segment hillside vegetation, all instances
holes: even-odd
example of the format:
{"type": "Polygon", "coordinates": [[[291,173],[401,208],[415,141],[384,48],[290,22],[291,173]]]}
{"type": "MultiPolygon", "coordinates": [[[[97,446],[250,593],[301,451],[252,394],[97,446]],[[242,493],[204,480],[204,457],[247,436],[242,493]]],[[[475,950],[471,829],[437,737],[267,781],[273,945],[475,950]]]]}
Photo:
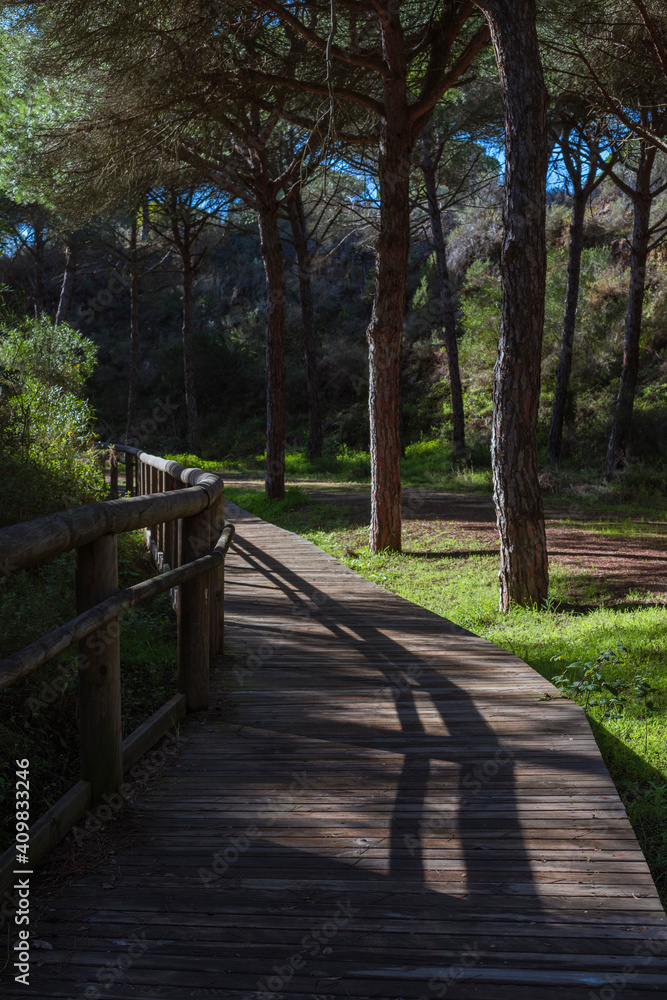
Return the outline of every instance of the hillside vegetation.
{"type": "MultiPolygon", "coordinates": [[[[195,369],[203,434],[202,457],[230,462],[262,455],[265,435],[264,282],[258,239],[253,223],[246,218],[241,232],[229,234],[208,253],[195,284],[195,369]]],[[[599,482],[621,367],[632,221],[631,202],[611,184],[603,184],[590,202],[586,217],[582,278],[573,368],[566,413],[562,470],[585,472],[591,483],[599,482]]],[[[325,449],[322,468],[330,468],[336,457],[368,450],[367,353],[364,331],[370,313],[373,281],[372,252],[343,216],[338,228],[315,261],[313,286],[325,449]]],[[[468,448],[474,469],[488,464],[492,404],[491,391],[499,322],[500,298],[499,262],[501,235],[500,189],[495,185],[456,214],[448,240],[448,258],[458,302],[457,317],[468,448]]],[[[181,276],[163,266],[141,278],[139,392],[133,439],[150,450],[182,451],[186,438],[180,321],[181,276]]],[[[402,432],[404,449],[420,442],[439,441],[446,452],[451,435],[451,403],[434,261],[426,242],[413,246],[402,360],[402,432]]],[[[125,431],[128,367],[128,291],[115,269],[92,255],[76,281],[69,322],[96,345],[98,364],[87,388],[96,410],[95,427],[100,436],[121,440],[125,431]]],[[[659,245],[650,255],[644,313],[640,369],[627,471],[631,483],[638,462],[646,465],[632,491],[661,481],[660,467],[667,445],[667,250],[659,245]]],[[[553,192],[547,218],[549,258],[539,438],[543,459],[558,359],[567,271],[568,233],[571,205],[565,192],[553,192]]],[[[286,237],[287,277],[287,447],[297,454],[307,443],[307,393],[301,341],[299,291],[293,250],[286,237]]],[[[20,315],[30,284],[30,262],[19,253],[4,261],[6,323],[20,315]]],[[[48,257],[51,306],[55,307],[63,262],[56,247],[48,257]]],[[[443,474],[452,468],[445,457],[443,474]]]]}

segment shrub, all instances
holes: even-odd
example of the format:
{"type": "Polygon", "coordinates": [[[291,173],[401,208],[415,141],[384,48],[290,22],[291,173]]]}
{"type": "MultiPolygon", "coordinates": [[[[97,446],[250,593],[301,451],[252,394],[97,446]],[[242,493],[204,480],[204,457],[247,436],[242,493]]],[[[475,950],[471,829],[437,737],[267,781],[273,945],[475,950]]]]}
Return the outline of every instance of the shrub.
{"type": "Polygon", "coordinates": [[[86,382],[95,368],[96,348],[91,341],[66,325],[55,326],[51,320],[44,318],[26,321],[14,328],[0,327],[0,458],[3,487],[2,523],[6,524],[43,514],[99,497],[103,483],[94,463],[92,425],[94,410],[84,395],[86,382]]]}

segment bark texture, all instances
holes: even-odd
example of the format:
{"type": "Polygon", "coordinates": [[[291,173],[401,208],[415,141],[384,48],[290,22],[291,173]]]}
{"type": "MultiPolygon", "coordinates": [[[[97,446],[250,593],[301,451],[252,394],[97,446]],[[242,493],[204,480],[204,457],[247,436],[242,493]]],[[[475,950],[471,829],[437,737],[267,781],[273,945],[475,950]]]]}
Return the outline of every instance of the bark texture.
{"type": "Polygon", "coordinates": [[[143,195],[141,202],[141,239],[144,244],[148,241],[150,233],[150,203],[148,193],[143,195]]]}
{"type": "Polygon", "coordinates": [[[46,288],[45,265],[45,245],[46,241],[44,232],[39,225],[35,225],[34,232],[34,241],[31,249],[34,265],[34,314],[37,319],[42,315],[46,307],[46,288]]]}
{"type": "Polygon", "coordinates": [[[198,454],[200,449],[200,439],[198,410],[196,398],[196,387],[193,358],[193,292],[194,272],[190,256],[185,256],[182,261],[183,293],[183,314],[182,333],[185,395],[188,429],[188,440],[190,449],[194,454],[198,454]]]}
{"type": "Polygon", "coordinates": [[[257,212],[261,250],[266,280],[266,386],[267,396],[266,469],[265,486],[267,499],[279,499],[285,496],[285,359],[284,355],[285,329],[284,311],[285,303],[285,287],[282,250],[278,222],[278,203],[272,186],[257,196],[257,212]]]}
{"type": "Polygon", "coordinates": [[[625,452],[629,436],[639,367],[639,352],[643,306],[645,292],[647,259],[651,232],[650,219],[653,196],[651,190],[651,176],[657,150],[643,141],[640,145],[640,158],[637,173],[636,186],[632,196],[634,208],[633,232],[631,252],[630,282],[624,331],[623,362],[612,428],[606,456],[605,472],[608,477],[625,464],[625,452]]]}
{"type": "Polygon", "coordinates": [[[371,319],[367,332],[369,348],[369,405],[371,473],[371,517],[369,544],[371,551],[401,550],[400,411],[399,391],[401,346],[406,295],[410,224],[409,181],[412,145],[405,86],[406,60],[398,10],[393,8],[385,12],[392,29],[384,32],[386,61],[394,68],[394,74],[384,79],[385,118],[382,123],[379,151],[380,231],[376,249],[375,292],[371,319]]]}
{"type": "Polygon", "coordinates": [[[443,315],[443,321],[452,401],[453,445],[455,459],[463,458],[466,452],[463,397],[460,374],[454,298],[447,262],[445,240],[442,225],[442,219],[437,194],[436,170],[432,159],[427,133],[422,138],[422,163],[430,224],[435,255],[439,290],[443,315]]]}
{"type": "Polygon", "coordinates": [[[315,331],[315,320],[311,274],[311,257],[308,247],[307,229],[302,197],[299,186],[295,185],[286,201],[297,261],[302,319],[303,345],[307,384],[309,422],[308,455],[310,459],[321,457],[323,448],[315,331]]]}
{"type": "Polygon", "coordinates": [[[572,364],[583,246],[585,210],[587,195],[584,191],[577,191],[574,197],[570,233],[567,287],[561,339],[561,346],[551,418],[548,442],[548,456],[551,461],[557,461],[561,458],[564,416],[572,364]]]}
{"type": "Polygon", "coordinates": [[[474,10],[472,0],[449,4],[441,9],[439,24],[434,21],[417,42],[416,36],[406,37],[401,22],[401,5],[390,1],[376,4],[382,39],[382,102],[374,108],[380,116],[378,171],[380,195],[380,230],[376,248],[375,292],[371,319],[367,332],[369,347],[369,407],[371,471],[371,518],[369,546],[372,551],[401,549],[400,416],[400,361],[406,293],[410,227],[409,181],[413,148],[427,125],[437,100],[459,79],[488,40],[489,34],[486,24],[477,31],[459,55],[449,64],[454,43],[474,10]],[[417,80],[423,69],[420,97],[413,103],[417,80]]]}
{"type": "MultiPolygon", "coordinates": [[[[201,261],[201,254],[197,255],[194,250],[201,227],[194,222],[188,207],[181,204],[176,191],[172,189],[170,196],[171,245],[175,248],[180,258],[183,288],[182,342],[183,354],[184,389],[187,419],[188,443],[192,452],[198,455],[200,448],[200,434],[193,352],[193,288],[196,269],[201,261]]],[[[135,242],[138,234],[133,230],[135,242]]]]}
{"type": "Polygon", "coordinates": [[[130,362],[128,376],[128,392],[127,419],[125,435],[125,444],[130,443],[133,436],[133,430],[136,414],[136,406],[138,389],[139,347],[138,298],[139,291],[137,249],[137,218],[135,214],[131,225],[129,262],[130,270],[130,362]]]}
{"type": "Polygon", "coordinates": [[[548,142],[546,113],[548,100],[543,78],[536,27],[535,0],[480,0],[479,5],[487,14],[497,61],[505,110],[506,162],[504,217],[505,232],[501,260],[502,300],[500,337],[494,379],[494,407],[492,441],[494,493],[501,547],[500,606],[506,611],[513,602],[522,605],[541,604],[548,595],[548,564],[543,509],[538,480],[536,435],[539,397],[546,271],[545,200],[548,142]]]}
{"type": "Polygon", "coordinates": [[[66,321],[70,308],[77,267],[77,263],[76,250],[74,246],[68,246],[65,250],[65,266],[61,291],[55,321],[56,326],[66,321]]]}

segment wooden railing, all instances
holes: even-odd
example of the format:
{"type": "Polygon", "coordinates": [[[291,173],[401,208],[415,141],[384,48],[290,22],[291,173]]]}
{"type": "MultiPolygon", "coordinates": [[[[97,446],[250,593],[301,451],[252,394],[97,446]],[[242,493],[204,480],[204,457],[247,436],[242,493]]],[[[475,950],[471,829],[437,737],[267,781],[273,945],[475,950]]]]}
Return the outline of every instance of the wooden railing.
{"type": "MultiPolygon", "coordinates": [[[[117,792],[126,771],[187,711],[206,710],[209,698],[209,655],[222,653],[224,633],[224,559],[235,529],[224,520],[224,484],[220,477],[124,446],[104,446],[110,462],[110,499],[0,529],[0,576],[35,566],[69,550],[76,549],[76,617],[0,662],[0,688],[5,688],[77,642],[78,708],[81,750],[81,781],[30,829],[31,863],[35,863],[65,835],[90,806],[117,792]],[[166,590],[176,594],[178,693],[128,738],[122,740],[121,713],[119,614],[166,590]],[[152,554],[162,572],[158,576],[119,591],[116,535],[140,528],[145,529],[152,554]],[[125,456],[126,496],[118,498],[118,455],[125,456]]],[[[13,847],[0,860],[0,888],[6,882],[15,858],[13,847]]]]}

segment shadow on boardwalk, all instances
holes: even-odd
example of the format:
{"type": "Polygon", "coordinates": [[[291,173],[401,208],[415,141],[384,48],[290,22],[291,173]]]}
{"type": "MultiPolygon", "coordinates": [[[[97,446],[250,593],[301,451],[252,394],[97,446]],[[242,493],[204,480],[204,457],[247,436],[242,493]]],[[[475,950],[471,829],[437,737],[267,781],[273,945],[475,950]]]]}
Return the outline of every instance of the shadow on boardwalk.
{"type": "MultiPolygon", "coordinates": [[[[400,732],[388,731],[384,748],[402,755],[403,763],[397,786],[391,825],[390,875],[410,880],[415,888],[425,885],[421,831],[430,829],[425,810],[432,760],[447,761],[458,767],[458,836],[464,846],[467,886],[489,881],[478,847],[470,846],[484,825],[479,816],[481,802],[496,802],[502,813],[493,819],[494,836],[500,839],[510,838],[515,846],[512,869],[539,911],[539,899],[534,888],[530,863],[525,855],[516,805],[513,754],[505,749],[477,709],[470,695],[434,668],[430,660],[416,655],[406,656],[405,647],[382,632],[387,623],[387,613],[380,608],[377,628],[370,607],[356,613],[244,539],[237,546],[257,572],[266,574],[291,602],[295,595],[305,595],[320,609],[319,620],[337,641],[359,653],[371,670],[381,673],[386,683],[380,685],[381,696],[392,699],[400,725],[400,732]],[[428,735],[414,701],[416,690],[429,696],[450,739],[443,739],[442,734],[428,735]]],[[[347,724],[337,737],[342,743],[373,747],[379,735],[363,726],[347,724]]],[[[471,635],[463,629],[445,622],[451,634],[471,635]]],[[[418,620],[411,626],[419,636],[422,622],[418,620]]],[[[401,622],[402,630],[409,631],[411,625],[401,622]]],[[[330,733],[326,739],[336,742],[330,733]]]]}
{"type": "Polygon", "coordinates": [[[94,998],[210,997],[231,1000],[334,998],[522,1000],[635,1000],[667,991],[665,916],[636,842],[582,712],[568,701],[537,702],[547,684],[517,658],[362,579],[307,542],[236,510],[237,544],[227,566],[229,638],[239,652],[233,714],[186,722],[187,744],[177,764],[147,795],[128,820],[133,843],[90,876],[67,886],[40,920],[38,936],[52,945],[34,961],[31,988],[8,990],[7,996],[94,998]]]}

